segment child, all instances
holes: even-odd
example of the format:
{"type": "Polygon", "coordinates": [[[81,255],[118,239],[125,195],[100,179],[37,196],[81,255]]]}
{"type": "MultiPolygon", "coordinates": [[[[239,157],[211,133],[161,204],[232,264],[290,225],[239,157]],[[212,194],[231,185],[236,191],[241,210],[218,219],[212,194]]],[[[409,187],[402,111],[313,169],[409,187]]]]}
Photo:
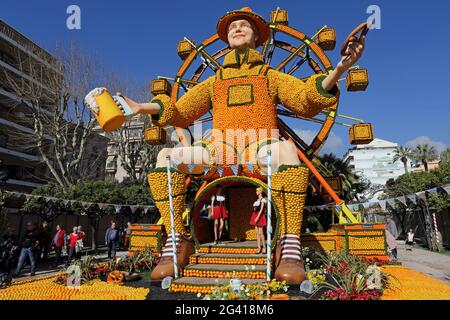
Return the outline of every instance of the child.
{"type": "Polygon", "coordinates": [[[406,249],[407,250],[413,251],[412,250],[414,242],[414,233],[412,228],[410,228],[408,234],[407,232],[406,249]]]}

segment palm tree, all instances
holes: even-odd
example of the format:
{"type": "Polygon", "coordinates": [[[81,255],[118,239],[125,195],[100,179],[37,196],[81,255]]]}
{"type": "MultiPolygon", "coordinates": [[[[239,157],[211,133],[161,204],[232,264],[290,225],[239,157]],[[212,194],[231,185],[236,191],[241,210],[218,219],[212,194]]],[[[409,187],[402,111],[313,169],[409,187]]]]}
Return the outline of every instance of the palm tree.
{"type": "Polygon", "coordinates": [[[431,161],[435,160],[439,157],[438,156],[437,152],[434,146],[431,146],[427,144],[421,144],[417,145],[413,152],[415,160],[420,161],[421,161],[424,166],[426,172],[428,172],[428,162],[431,161]]]}
{"type": "Polygon", "coordinates": [[[440,156],[441,161],[445,163],[450,163],[450,148],[448,148],[442,152],[440,156]]]}
{"type": "Polygon", "coordinates": [[[405,174],[408,174],[407,163],[408,163],[408,159],[412,159],[413,157],[413,153],[411,149],[407,147],[399,146],[398,148],[397,146],[394,152],[395,152],[393,159],[393,163],[394,163],[399,160],[401,160],[402,163],[403,161],[404,166],[405,174]]]}
{"type": "Polygon", "coordinates": [[[357,195],[363,192],[367,189],[369,184],[361,179],[361,177],[354,173],[353,168],[349,165],[350,159],[344,160],[336,157],[333,153],[329,154],[325,154],[319,157],[321,165],[317,168],[321,174],[326,177],[340,177],[342,184],[342,192],[343,190],[342,198],[347,201],[357,200],[358,199],[357,195]]]}

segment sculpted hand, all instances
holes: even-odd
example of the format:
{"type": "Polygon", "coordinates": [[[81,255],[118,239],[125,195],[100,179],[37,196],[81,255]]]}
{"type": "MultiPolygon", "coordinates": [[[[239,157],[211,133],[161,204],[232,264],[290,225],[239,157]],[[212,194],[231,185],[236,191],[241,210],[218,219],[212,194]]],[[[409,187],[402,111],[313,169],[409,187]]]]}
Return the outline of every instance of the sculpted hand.
{"type": "Polygon", "coordinates": [[[352,38],[348,44],[345,53],[346,55],[342,57],[336,68],[340,73],[343,73],[356,63],[360,58],[365,48],[365,40],[366,36],[364,35],[359,40],[355,37],[352,38]]]}
{"type": "MultiPolygon", "coordinates": [[[[123,97],[127,104],[128,104],[130,108],[133,112],[133,114],[137,114],[139,112],[140,108],[139,103],[138,103],[131,99],[123,95],[122,94],[121,92],[117,92],[116,95],[119,96],[123,97]]],[[[119,103],[117,102],[116,103],[119,107],[119,103]]]]}

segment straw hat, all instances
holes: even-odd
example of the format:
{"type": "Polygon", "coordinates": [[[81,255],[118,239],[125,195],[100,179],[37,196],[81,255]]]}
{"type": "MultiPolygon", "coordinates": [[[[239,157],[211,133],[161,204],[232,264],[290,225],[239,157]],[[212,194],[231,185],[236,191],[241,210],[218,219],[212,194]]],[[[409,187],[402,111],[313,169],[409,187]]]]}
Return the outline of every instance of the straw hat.
{"type": "Polygon", "coordinates": [[[265,42],[266,42],[270,34],[270,30],[269,26],[265,20],[259,15],[253,12],[251,8],[245,6],[244,8],[234,11],[229,12],[220,18],[217,25],[217,32],[219,36],[224,42],[228,43],[228,27],[231,22],[240,19],[244,19],[250,21],[257,30],[255,30],[258,34],[258,39],[255,44],[257,48],[258,47],[265,42]]]}

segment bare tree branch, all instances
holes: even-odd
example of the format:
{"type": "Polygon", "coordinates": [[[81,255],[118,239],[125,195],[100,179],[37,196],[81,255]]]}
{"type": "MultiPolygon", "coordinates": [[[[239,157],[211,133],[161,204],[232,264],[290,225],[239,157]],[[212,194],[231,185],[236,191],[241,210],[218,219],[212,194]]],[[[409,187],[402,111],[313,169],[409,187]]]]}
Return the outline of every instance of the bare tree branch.
{"type": "MultiPolygon", "coordinates": [[[[24,150],[37,150],[42,161],[47,167],[52,177],[63,188],[69,187],[78,181],[92,175],[92,171],[85,169],[90,166],[98,166],[102,162],[96,160],[93,154],[87,154],[89,144],[95,142],[93,131],[95,120],[84,102],[84,96],[92,88],[107,81],[106,74],[100,66],[90,57],[78,50],[76,46],[72,45],[67,49],[58,47],[56,51],[56,61],[43,63],[16,48],[13,54],[15,61],[13,68],[2,68],[0,72],[0,79],[5,87],[9,88],[19,99],[21,103],[12,104],[15,109],[27,107],[19,124],[32,129],[33,134],[15,131],[11,137],[24,150]]],[[[105,160],[106,154],[99,152],[96,158],[105,160]]]]}

